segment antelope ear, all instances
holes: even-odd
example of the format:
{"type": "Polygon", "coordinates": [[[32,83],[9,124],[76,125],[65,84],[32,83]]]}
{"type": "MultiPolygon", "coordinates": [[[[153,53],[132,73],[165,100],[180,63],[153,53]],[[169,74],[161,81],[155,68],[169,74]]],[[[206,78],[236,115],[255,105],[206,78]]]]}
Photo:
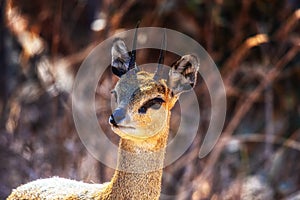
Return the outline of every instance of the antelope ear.
{"type": "Polygon", "coordinates": [[[129,71],[129,66],[131,57],[130,56],[126,45],[124,41],[119,38],[117,38],[114,42],[112,46],[111,52],[112,56],[111,67],[112,65],[112,71],[116,76],[120,77],[128,71],[129,71]]]}
{"type": "Polygon", "coordinates": [[[171,69],[169,73],[168,84],[169,88],[172,90],[174,95],[176,95],[189,90],[193,88],[195,86],[197,77],[197,73],[199,65],[199,63],[197,57],[193,55],[186,55],[182,57],[179,60],[172,64],[171,69]]]}

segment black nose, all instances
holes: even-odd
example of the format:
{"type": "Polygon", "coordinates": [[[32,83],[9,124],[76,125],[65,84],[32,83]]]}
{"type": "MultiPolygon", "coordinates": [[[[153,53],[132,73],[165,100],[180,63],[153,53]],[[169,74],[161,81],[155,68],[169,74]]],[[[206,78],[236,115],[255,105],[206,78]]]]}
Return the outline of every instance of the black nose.
{"type": "Polygon", "coordinates": [[[110,124],[117,126],[124,118],[125,120],[126,110],[122,108],[117,108],[110,117],[109,119],[109,123],[112,123],[110,124]]]}
{"type": "Polygon", "coordinates": [[[115,126],[117,126],[117,124],[112,114],[109,118],[109,123],[115,126]]]}

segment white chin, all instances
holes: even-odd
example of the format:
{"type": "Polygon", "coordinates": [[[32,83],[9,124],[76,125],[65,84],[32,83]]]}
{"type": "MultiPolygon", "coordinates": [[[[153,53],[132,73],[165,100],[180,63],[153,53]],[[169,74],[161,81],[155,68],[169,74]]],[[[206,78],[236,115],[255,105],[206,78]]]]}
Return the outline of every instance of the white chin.
{"type": "Polygon", "coordinates": [[[140,129],[124,127],[125,126],[121,127],[121,126],[119,127],[112,127],[112,130],[121,137],[123,138],[130,139],[145,139],[153,136],[157,134],[159,132],[157,131],[153,133],[149,133],[149,131],[145,131],[145,129],[140,129]]]}

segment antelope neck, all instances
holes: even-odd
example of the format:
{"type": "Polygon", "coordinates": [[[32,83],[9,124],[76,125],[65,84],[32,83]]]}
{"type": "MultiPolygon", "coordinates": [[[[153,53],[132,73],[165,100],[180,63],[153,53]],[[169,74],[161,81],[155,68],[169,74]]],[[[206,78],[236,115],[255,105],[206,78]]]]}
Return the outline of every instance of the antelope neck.
{"type": "Polygon", "coordinates": [[[160,194],[161,188],[162,171],[165,154],[165,151],[167,143],[169,127],[169,118],[168,122],[162,131],[157,134],[151,138],[145,140],[140,142],[133,141],[121,138],[119,146],[118,161],[118,165],[111,183],[111,190],[113,194],[119,194],[119,196],[114,196],[114,198],[137,199],[158,199],[160,194]]]}

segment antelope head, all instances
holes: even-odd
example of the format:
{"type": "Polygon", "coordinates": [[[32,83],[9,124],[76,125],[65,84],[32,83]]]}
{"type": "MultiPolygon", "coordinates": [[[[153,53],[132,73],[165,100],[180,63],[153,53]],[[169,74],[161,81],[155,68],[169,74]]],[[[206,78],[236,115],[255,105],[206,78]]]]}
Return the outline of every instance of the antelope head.
{"type": "MultiPolygon", "coordinates": [[[[143,140],[154,136],[158,134],[168,126],[170,114],[170,111],[178,99],[180,94],[191,89],[195,86],[198,66],[198,60],[196,56],[192,55],[185,55],[171,65],[167,78],[162,77],[162,66],[164,58],[164,50],[161,50],[158,66],[155,73],[150,73],[145,71],[141,71],[136,64],[136,53],[135,49],[136,39],[136,32],[133,44],[133,49],[130,53],[124,41],[120,39],[116,39],[111,48],[112,60],[111,64],[113,73],[120,78],[112,92],[116,107],[109,119],[113,131],[123,138],[134,140],[143,140]]],[[[165,39],[163,39],[163,49],[165,44],[165,39]]]]}

